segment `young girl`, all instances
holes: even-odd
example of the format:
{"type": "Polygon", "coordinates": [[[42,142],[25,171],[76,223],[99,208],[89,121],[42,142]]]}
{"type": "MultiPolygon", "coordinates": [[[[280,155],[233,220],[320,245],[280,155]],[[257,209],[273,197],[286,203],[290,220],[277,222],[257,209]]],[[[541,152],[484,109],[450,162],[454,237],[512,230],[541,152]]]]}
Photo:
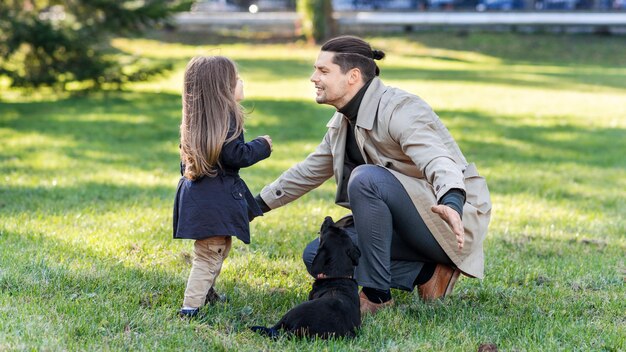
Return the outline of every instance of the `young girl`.
{"type": "Polygon", "coordinates": [[[182,121],[180,131],[181,178],[178,185],[174,209],[173,238],[194,239],[194,258],[185,293],[180,315],[192,317],[198,314],[200,307],[219,297],[214,291],[213,286],[231,246],[231,236],[236,236],[246,244],[250,243],[249,221],[262,213],[245,183],[239,176],[239,168],[250,166],[270,156],[272,148],[272,142],[269,136],[263,136],[246,143],[243,134],[243,122],[244,116],[240,102],[243,98],[243,82],[239,78],[234,62],[224,56],[195,57],[187,65],[184,80],[182,121]]]}

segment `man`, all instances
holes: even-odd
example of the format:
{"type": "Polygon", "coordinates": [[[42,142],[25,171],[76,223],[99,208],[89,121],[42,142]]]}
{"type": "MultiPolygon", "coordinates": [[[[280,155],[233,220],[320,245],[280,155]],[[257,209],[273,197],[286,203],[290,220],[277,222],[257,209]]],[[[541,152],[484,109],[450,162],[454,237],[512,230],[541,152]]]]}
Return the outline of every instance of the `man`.
{"type": "MultiPolygon", "coordinates": [[[[468,164],[460,149],[438,117],[426,103],[418,97],[398,89],[385,86],[378,77],[379,69],[374,61],[386,56],[358,37],[342,36],[330,40],[323,45],[314,66],[315,71],[310,79],[315,85],[317,103],[331,105],[338,109],[327,125],[328,131],[314,152],[263,189],[257,199],[264,212],[282,206],[298,198],[333,176],[337,183],[336,204],[352,209],[352,215],[340,220],[363,252],[354,277],[362,288],[360,299],[362,313],[373,313],[381,308],[393,305],[390,288],[411,290],[417,285],[420,296],[425,300],[440,298],[450,293],[460,273],[482,279],[484,258],[482,243],[487,231],[491,207],[487,185],[473,164],[468,164]]],[[[304,251],[303,258],[309,270],[319,242],[315,239],[304,251]]]]}

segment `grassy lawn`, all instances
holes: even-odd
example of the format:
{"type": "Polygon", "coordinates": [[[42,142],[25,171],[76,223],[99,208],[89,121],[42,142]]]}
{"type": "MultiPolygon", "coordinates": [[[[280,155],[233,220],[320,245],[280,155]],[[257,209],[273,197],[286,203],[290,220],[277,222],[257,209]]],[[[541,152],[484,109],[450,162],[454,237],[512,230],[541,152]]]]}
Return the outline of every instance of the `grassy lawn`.
{"type": "Polygon", "coordinates": [[[246,83],[246,105],[252,112],[247,121],[247,137],[270,133],[274,142],[273,157],[241,173],[254,193],[315,148],[333,111],[314,102],[312,85],[308,80],[318,49],[298,44],[251,44],[193,45],[155,39],[117,39],[112,42],[120,50],[175,63],[175,72],[150,82],[129,86],[124,92],[100,93],[85,97],[56,97],[18,94],[1,87],[0,97],[0,350],[172,350],[411,351],[415,350],[474,351],[483,343],[495,343],[501,351],[626,351],[626,37],[477,34],[460,37],[450,33],[427,33],[404,37],[369,38],[388,55],[380,65],[384,83],[416,93],[432,105],[467,155],[489,182],[494,208],[486,245],[486,276],[483,281],[462,278],[448,300],[423,304],[415,293],[393,291],[397,306],[365,320],[357,339],[332,341],[268,340],[250,332],[246,326],[274,324],[290,307],[306,299],[311,281],[300,259],[302,248],[314,238],[324,215],[341,216],[347,211],[333,204],[335,183],[331,181],[299,200],[252,222],[252,245],[236,242],[216,287],[229,296],[230,303],[203,308],[201,319],[188,321],[177,318],[190,265],[192,242],[171,239],[171,212],[178,175],[178,133],[182,71],[190,56],[221,54],[235,58],[246,83]]]}

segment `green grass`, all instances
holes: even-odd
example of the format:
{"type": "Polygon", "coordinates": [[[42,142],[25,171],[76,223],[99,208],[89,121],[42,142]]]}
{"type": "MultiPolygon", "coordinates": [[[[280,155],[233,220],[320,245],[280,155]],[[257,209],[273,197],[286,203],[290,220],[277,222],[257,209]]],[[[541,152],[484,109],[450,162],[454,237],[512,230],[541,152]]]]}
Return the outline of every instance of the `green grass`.
{"type": "Polygon", "coordinates": [[[289,308],[306,299],[311,282],[300,259],[302,248],[314,237],[325,214],[339,217],[346,212],[333,204],[334,186],[332,180],[298,201],[252,222],[252,245],[236,242],[217,285],[230,299],[230,303],[204,308],[200,320],[186,321],[176,317],[190,267],[192,242],[171,239],[171,214],[178,169],[178,132],[182,71],[189,57],[198,54],[223,54],[236,59],[246,84],[246,107],[253,111],[247,121],[247,137],[270,133],[275,144],[272,158],[241,172],[254,193],[313,150],[323,134],[332,109],[314,104],[312,84],[308,80],[318,49],[297,44],[230,44],[194,45],[156,40],[117,39],[112,44],[120,50],[174,63],[175,72],[151,82],[129,86],[126,91],[75,97],[22,94],[2,88],[0,109],[0,350],[239,350],[474,351],[483,343],[495,343],[501,351],[626,351],[626,219],[626,39],[621,37],[479,34],[461,37],[448,33],[427,33],[410,36],[369,38],[389,55],[380,65],[384,82],[418,94],[433,106],[465,152],[487,178],[494,206],[489,235],[486,241],[486,276],[484,280],[460,279],[453,295],[441,302],[422,303],[415,293],[394,291],[397,306],[365,320],[356,339],[331,341],[267,340],[248,331],[246,326],[275,323],[289,308]]]}

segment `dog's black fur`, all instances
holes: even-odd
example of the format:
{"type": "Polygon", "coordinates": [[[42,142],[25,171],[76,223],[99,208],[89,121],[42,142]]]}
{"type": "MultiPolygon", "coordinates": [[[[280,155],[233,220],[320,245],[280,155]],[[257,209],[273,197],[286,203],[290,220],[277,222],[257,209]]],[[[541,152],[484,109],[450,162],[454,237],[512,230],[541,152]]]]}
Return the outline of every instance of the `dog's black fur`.
{"type": "Polygon", "coordinates": [[[270,328],[259,326],[250,327],[252,330],[274,338],[278,337],[281,330],[302,337],[318,337],[322,338],[339,337],[354,337],[357,329],[361,324],[357,283],[352,277],[359,258],[361,254],[358,248],[342,228],[336,226],[331,217],[326,217],[321,227],[319,249],[312,263],[311,272],[316,279],[310,292],[308,301],[301,304],[288,311],[277,324],[270,328]]]}

